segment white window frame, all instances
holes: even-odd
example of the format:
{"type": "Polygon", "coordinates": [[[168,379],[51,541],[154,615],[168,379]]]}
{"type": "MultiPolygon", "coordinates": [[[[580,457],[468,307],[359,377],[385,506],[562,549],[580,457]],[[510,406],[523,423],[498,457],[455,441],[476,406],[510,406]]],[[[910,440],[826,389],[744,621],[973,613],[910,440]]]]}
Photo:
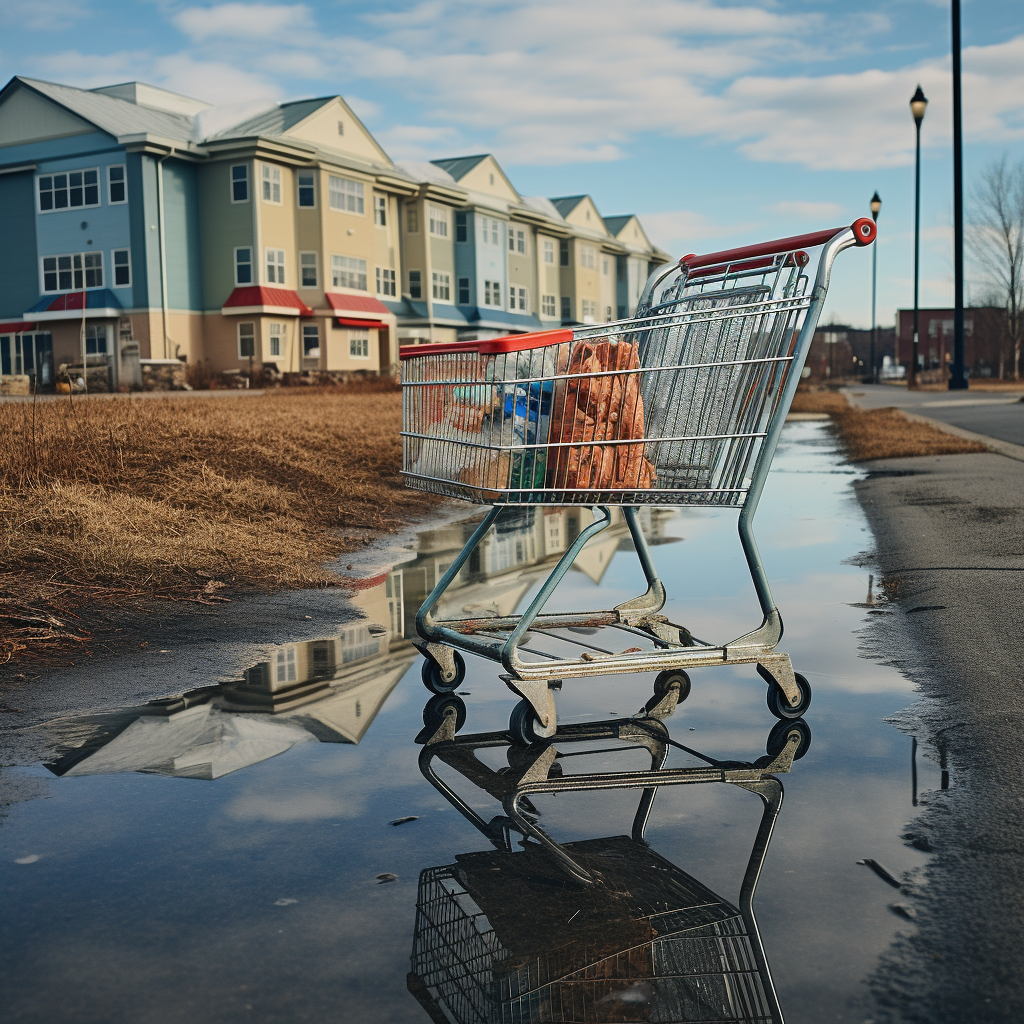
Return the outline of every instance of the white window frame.
{"type": "Polygon", "coordinates": [[[104,287],[104,262],[102,252],[95,251],[73,253],[51,254],[40,257],[39,264],[40,277],[39,278],[41,294],[55,294],[95,289],[104,287]],[[98,257],[99,282],[88,283],[89,272],[98,270],[94,258],[87,261],[87,257],[93,258],[98,257]],[[51,289],[46,287],[46,276],[48,272],[56,275],[56,287],[51,289]],[[60,277],[62,273],[70,274],[70,285],[61,286],[60,277]],[[55,261],[53,271],[47,271],[46,264],[49,259],[55,261]],[[60,260],[69,260],[68,266],[63,269],[60,265],[60,260]],[[76,274],[78,274],[80,283],[75,283],[76,274]],[[91,265],[85,266],[88,261],[91,265]]]}
{"type": "Polygon", "coordinates": [[[241,286],[253,285],[257,283],[253,279],[253,246],[240,246],[233,249],[233,271],[235,286],[241,286]],[[239,280],[238,270],[240,265],[238,255],[242,251],[247,251],[249,254],[249,260],[247,264],[249,268],[249,281],[244,281],[239,280]]]}
{"type": "Polygon", "coordinates": [[[526,233],[524,229],[516,229],[516,252],[520,254],[527,254],[526,233]]]}
{"type": "Polygon", "coordinates": [[[299,275],[298,280],[300,289],[315,289],[319,287],[319,276],[318,253],[315,251],[301,251],[299,254],[299,275]],[[310,268],[313,270],[313,284],[307,284],[305,280],[305,271],[310,268]],[[312,257],[312,261],[307,261],[307,257],[312,257]]]}
{"type": "Polygon", "coordinates": [[[482,228],[482,244],[501,245],[501,225],[499,221],[495,219],[486,217],[480,217],[482,228]]]}
{"type": "Polygon", "coordinates": [[[284,346],[283,342],[286,337],[286,324],[279,322],[270,322],[268,330],[268,350],[271,358],[278,358],[282,356],[284,346]],[[276,353],[274,350],[274,345],[275,339],[278,343],[276,353]]]}
{"type": "Polygon", "coordinates": [[[256,324],[252,321],[242,321],[237,324],[236,331],[236,336],[238,356],[239,361],[247,360],[251,358],[255,359],[256,349],[256,324]],[[251,339],[252,347],[252,356],[242,353],[243,328],[247,328],[251,330],[251,335],[245,335],[251,339]]]}
{"type": "Polygon", "coordinates": [[[554,295],[543,295],[541,305],[541,314],[546,317],[555,318],[558,316],[557,305],[557,297],[554,295]]]}
{"type": "Polygon", "coordinates": [[[388,268],[376,267],[375,272],[376,294],[397,297],[397,287],[396,272],[392,269],[388,268]]]}
{"type": "Polygon", "coordinates": [[[125,164],[113,164],[107,166],[107,185],[108,205],[125,205],[128,201],[128,196],[126,166],[125,164]],[[124,198],[116,201],[112,196],[113,184],[119,184],[123,186],[124,192],[124,198]],[[112,181],[111,172],[115,170],[121,170],[122,176],[119,182],[112,181]]]}
{"type": "Polygon", "coordinates": [[[350,358],[361,359],[370,359],[369,329],[351,328],[348,333],[349,335],[349,352],[350,358]],[[357,352],[353,348],[358,342],[359,348],[366,350],[357,352]]]}
{"type": "Polygon", "coordinates": [[[374,195],[373,199],[374,211],[374,224],[378,227],[387,227],[387,196],[374,195]]]}
{"type": "Polygon", "coordinates": [[[102,205],[102,199],[100,170],[97,166],[90,168],[77,168],[45,174],[37,174],[35,180],[35,187],[37,210],[40,214],[58,213],[73,210],[96,208],[102,205]],[[55,205],[48,209],[43,209],[41,183],[43,179],[50,179],[51,187],[48,191],[55,196],[57,191],[53,180],[59,177],[67,178],[67,183],[64,187],[68,194],[68,205],[61,207],[55,205]],[[81,187],[83,194],[83,204],[71,205],[71,189],[79,186],[72,186],[70,176],[75,174],[82,174],[83,178],[81,187]],[[95,185],[97,198],[95,203],[84,203],[86,185],[84,179],[86,174],[91,172],[96,175],[95,185]]]}
{"type": "Polygon", "coordinates": [[[451,303],[451,277],[450,273],[437,271],[432,271],[432,298],[437,301],[451,303]]]}
{"type": "Polygon", "coordinates": [[[282,205],[282,176],[280,167],[267,163],[261,163],[261,196],[263,202],[273,205],[282,205]]]}
{"type": "Polygon", "coordinates": [[[547,265],[554,265],[555,261],[554,240],[552,239],[543,239],[543,263],[547,265]]]}
{"type": "Polygon", "coordinates": [[[315,170],[304,169],[296,171],[296,207],[299,209],[315,209],[317,205],[317,175],[315,170]],[[312,190],[313,200],[311,204],[301,204],[301,197],[302,190],[308,188],[312,190]],[[302,179],[307,176],[311,179],[311,184],[307,185],[302,185],[302,179]]]}
{"type": "Polygon", "coordinates": [[[346,288],[356,291],[367,292],[367,261],[360,257],[349,256],[344,254],[331,254],[331,280],[333,288],[346,288]],[[339,278],[341,274],[355,274],[356,281],[362,280],[362,288],[357,284],[339,284],[339,278]],[[357,265],[351,267],[340,262],[346,260],[357,265]]]}
{"type": "Polygon", "coordinates": [[[111,250],[111,288],[131,287],[132,282],[131,265],[131,253],[130,248],[120,248],[111,250]],[[119,267],[126,267],[128,274],[128,280],[124,283],[117,283],[117,271],[119,267]],[[127,258],[125,264],[118,264],[116,256],[120,253],[125,253],[127,258]]]}
{"type": "Polygon", "coordinates": [[[285,250],[271,247],[265,247],[264,270],[266,284],[284,285],[286,280],[285,274],[286,254],[285,250]]]}
{"type": "Polygon", "coordinates": [[[229,194],[231,203],[235,204],[240,203],[248,203],[250,200],[250,184],[249,165],[244,163],[231,165],[229,169],[229,194]],[[245,198],[239,200],[235,196],[235,187],[236,181],[244,182],[245,186],[245,198]],[[239,167],[245,172],[242,178],[236,179],[234,173],[239,167]]]}
{"type": "Polygon", "coordinates": [[[597,321],[598,309],[598,304],[597,300],[589,299],[580,299],[580,308],[581,320],[585,323],[597,321]]]}
{"type": "Polygon", "coordinates": [[[303,324],[301,336],[302,342],[302,348],[300,357],[303,363],[311,362],[315,361],[319,364],[323,343],[320,334],[319,324],[314,323],[312,324],[303,324]],[[307,356],[306,339],[315,335],[317,342],[316,350],[318,354],[315,357],[311,356],[307,356]]]}
{"type": "Polygon", "coordinates": [[[528,310],[528,292],[525,287],[511,286],[508,288],[509,294],[509,310],[513,311],[517,310],[524,311],[528,310]]]}
{"type": "Polygon", "coordinates": [[[586,269],[596,270],[597,251],[596,247],[585,244],[579,244],[579,264],[581,268],[586,269]]]}
{"type": "Polygon", "coordinates": [[[357,180],[336,175],[329,175],[328,181],[329,189],[329,207],[332,211],[348,213],[357,216],[365,216],[365,183],[357,180]]]}
{"type": "Polygon", "coordinates": [[[434,236],[445,238],[449,237],[449,211],[447,207],[439,206],[432,204],[428,204],[429,228],[429,233],[434,236]]]}
{"type": "Polygon", "coordinates": [[[108,354],[109,337],[106,323],[91,323],[86,325],[85,336],[84,340],[86,356],[91,355],[104,355],[108,354]],[[102,339],[102,350],[99,349],[98,342],[102,339]],[[90,342],[92,345],[92,351],[90,351],[90,342]]]}
{"type": "Polygon", "coordinates": [[[483,305],[498,308],[502,308],[501,294],[502,290],[502,286],[500,281],[495,281],[485,280],[484,285],[484,301],[483,305]]]}

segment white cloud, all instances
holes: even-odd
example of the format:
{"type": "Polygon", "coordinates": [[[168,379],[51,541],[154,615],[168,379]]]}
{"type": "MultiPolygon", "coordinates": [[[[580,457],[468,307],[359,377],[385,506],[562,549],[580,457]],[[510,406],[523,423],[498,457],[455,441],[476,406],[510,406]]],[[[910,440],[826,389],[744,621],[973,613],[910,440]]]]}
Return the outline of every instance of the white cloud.
{"type": "Polygon", "coordinates": [[[282,33],[309,28],[312,22],[310,9],[304,5],[281,5],[229,3],[210,7],[193,7],[182,10],[173,19],[177,27],[196,42],[203,42],[212,38],[243,40],[279,40],[282,33]]]}
{"type": "Polygon", "coordinates": [[[4,0],[0,5],[0,23],[13,25],[31,30],[52,32],[70,28],[80,20],[93,17],[87,3],[76,0],[4,0]]]}
{"type": "Polygon", "coordinates": [[[646,232],[653,242],[674,255],[682,255],[695,251],[716,251],[717,245],[709,248],[707,244],[695,247],[694,242],[710,239],[726,240],[749,231],[759,225],[750,222],[730,224],[718,223],[703,214],[686,210],[642,213],[638,215],[646,232]]]}

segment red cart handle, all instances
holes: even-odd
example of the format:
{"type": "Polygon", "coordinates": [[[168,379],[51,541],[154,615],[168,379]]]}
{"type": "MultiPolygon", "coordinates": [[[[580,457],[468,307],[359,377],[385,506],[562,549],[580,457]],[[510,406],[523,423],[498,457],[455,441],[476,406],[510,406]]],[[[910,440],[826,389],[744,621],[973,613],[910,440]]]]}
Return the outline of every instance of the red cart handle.
{"type": "MultiPolygon", "coordinates": [[[[703,255],[686,255],[679,260],[680,265],[690,270],[702,267],[732,263],[743,260],[783,253],[824,244],[846,229],[844,226],[815,232],[703,255]]],[[[873,220],[865,217],[857,219],[850,227],[853,231],[856,245],[861,246],[869,245],[876,239],[877,227],[873,220]]]]}

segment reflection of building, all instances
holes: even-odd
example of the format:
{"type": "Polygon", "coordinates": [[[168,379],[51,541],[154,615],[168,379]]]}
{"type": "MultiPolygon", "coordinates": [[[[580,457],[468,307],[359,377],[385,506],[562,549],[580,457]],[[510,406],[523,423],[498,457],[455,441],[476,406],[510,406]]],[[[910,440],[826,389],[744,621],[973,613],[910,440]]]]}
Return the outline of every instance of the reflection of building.
{"type": "Polygon", "coordinates": [[[369,618],[344,627],[335,638],[281,645],[268,660],[248,669],[240,679],[195,689],[181,696],[111,713],[54,722],[47,727],[57,743],[57,755],[48,766],[58,776],[134,771],[210,780],[265,760],[304,742],[359,743],[388,697],[417,654],[401,633],[401,574],[359,591],[353,601],[369,618]],[[372,614],[388,624],[374,623],[372,614]]]}
{"type": "MultiPolygon", "coordinates": [[[[456,603],[460,613],[484,615],[508,615],[514,613],[528,590],[548,574],[551,567],[589,521],[590,513],[584,508],[558,507],[509,511],[474,552],[445,598],[456,603]]],[[[417,558],[401,567],[406,604],[406,636],[415,636],[414,618],[418,608],[459,553],[478,523],[475,519],[420,533],[417,558]]],[[[613,524],[586,546],[573,565],[598,585],[618,549],[632,544],[620,510],[612,509],[613,524]]],[[[651,544],[665,543],[664,527],[672,511],[647,506],[639,512],[645,535],[651,544]]]]}

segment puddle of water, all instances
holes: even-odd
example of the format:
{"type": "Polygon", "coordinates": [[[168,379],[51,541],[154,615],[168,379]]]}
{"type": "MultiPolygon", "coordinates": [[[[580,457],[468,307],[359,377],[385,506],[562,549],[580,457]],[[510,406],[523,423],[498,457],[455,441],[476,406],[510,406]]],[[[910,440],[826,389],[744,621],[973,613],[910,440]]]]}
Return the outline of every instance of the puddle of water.
{"type": "MultiPolygon", "coordinates": [[[[410,644],[416,609],[467,539],[472,523],[453,522],[422,534],[393,570],[365,580],[353,601],[365,617],[326,640],[281,645],[266,661],[223,683],[197,678],[187,693],[114,713],[72,716],[45,726],[50,760],[6,773],[22,797],[0,822],[0,981],[10,1021],[293,1021],[311,1019],[426,1021],[431,985],[407,984],[415,938],[417,978],[457,968],[482,1018],[497,1011],[485,978],[514,960],[518,970],[578,970],[581,957],[619,965],[613,987],[562,986],[558,998],[596,1020],[683,1019],[679,983],[651,983],[653,974],[687,973],[710,949],[671,938],[683,912],[714,905],[712,931],[735,945],[750,941],[735,910],[761,817],[761,801],[733,784],[682,785],[660,789],[645,831],[654,856],[627,839],[637,807],[637,791],[564,792],[532,798],[542,824],[555,840],[604,861],[608,879],[624,864],[634,885],[606,886],[600,898],[579,894],[554,870],[508,861],[431,786],[416,766],[424,700],[419,657],[410,644]]],[[[786,792],[754,904],[781,1007],[788,1021],[862,1020],[863,981],[897,930],[912,927],[889,911],[900,895],[858,859],[872,858],[898,877],[926,858],[899,838],[912,815],[911,739],[881,721],[911,702],[910,685],[893,670],[858,656],[859,634],[867,620],[868,572],[850,562],[872,543],[850,487],[857,471],[841,466],[826,427],[811,422],[788,425],[756,520],[763,556],[787,630],[781,646],[814,687],[809,751],[782,780],[786,792]]],[[[723,642],[757,625],[760,617],[736,536],[734,513],[661,509],[645,511],[644,526],[670,596],[666,614],[702,638],[723,642]]],[[[448,601],[458,613],[510,613],[523,606],[590,513],[559,509],[535,512],[484,544],[448,601]]],[[[672,739],[719,761],[755,762],[775,721],[765,707],[763,684],[750,666],[695,669],[691,695],[666,722],[672,739]]],[[[606,608],[645,589],[623,522],[599,536],[561,588],[551,608],[606,608]]],[[[651,675],[567,680],[557,700],[561,723],[625,719],[651,697],[651,675]]],[[[464,683],[469,719],[461,735],[504,729],[515,698],[497,678],[496,666],[470,657],[464,683]]],[[[564,761],[566,773],[644,767],[644,758],[612,741],[612,751],[564,761]]],[[[700,996],[727,1020],[728,1001],[757,984],[755,974],[731,973],[732,981],[700,981],[700,996]]],[[[485,823],[503,812],[487,791],[444,769],[485,823]]],[[[938,768],[918,751],[917,790],[940,787],[938,768]]],[[[480,758],[493,771],[510,763],[503,747],[480,758]]],[[[674,747],[669,769],[700,763],[674,747]]],[[[518,1006],[521,1020],[541,1010],[536,1000],[518,1006]]]]}

